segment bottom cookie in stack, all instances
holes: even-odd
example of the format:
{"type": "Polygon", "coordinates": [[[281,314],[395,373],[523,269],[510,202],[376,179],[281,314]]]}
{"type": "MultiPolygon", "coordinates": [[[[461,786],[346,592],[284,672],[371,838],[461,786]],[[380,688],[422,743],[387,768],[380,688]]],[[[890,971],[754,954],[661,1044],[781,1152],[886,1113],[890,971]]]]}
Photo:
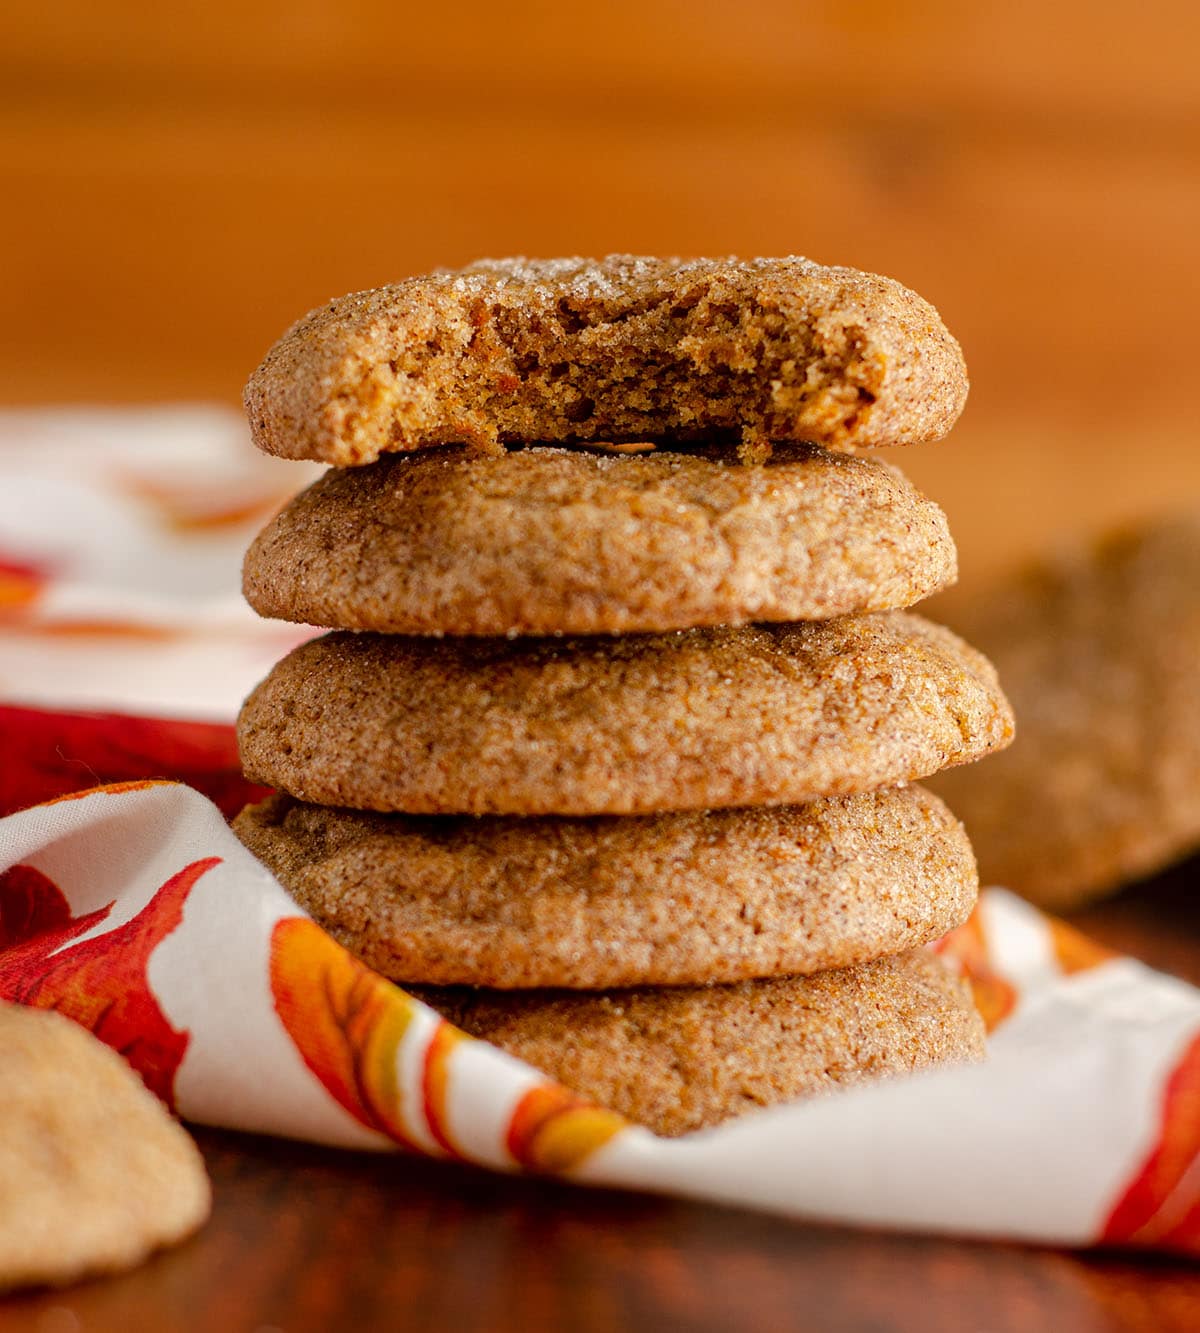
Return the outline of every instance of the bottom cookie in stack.
{"type": "Polygon", "coordinates": [[[982,1023],[964,984],[927,950],[915,950],[869,963],[803,976],[789,976],[707,986],[632,988],[598,992],[529,991],[511,992],[414,988],[415,993],[464,1031],[493,1043],[589,1098],[662,1135],[678,1135],[709,1127],[761,1107],[832,1090],[874,1077],[908,1073],[940,1063],[976,1061],[985,1053],[982,1023]]]}
{"type": "Polygon", "coordinates": [[[640,817],[454,818],[372,813],[310,805],[280,794],[238,816],[234,830],[312,915],[364,961],[412,989],[459,1026],[517,1055],[575,1090],[662,1134],[687,1133],[762,1106],[874,1077],[983,1055],[983,1029],[965,986],[921,946],[965,920],[978,891],[973,855],[960,825],[935,796],[911,786],[786,806],[685,812],[640,817]]]}

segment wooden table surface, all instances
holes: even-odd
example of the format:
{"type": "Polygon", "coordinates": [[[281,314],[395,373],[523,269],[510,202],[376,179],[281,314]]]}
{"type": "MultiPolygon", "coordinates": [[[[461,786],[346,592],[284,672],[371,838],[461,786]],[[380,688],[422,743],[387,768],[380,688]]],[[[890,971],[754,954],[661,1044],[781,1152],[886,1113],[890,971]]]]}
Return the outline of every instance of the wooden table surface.
{"type": "MultiPolygon", "coordinates": [[[[1128,1254],[1089,1254],[832,1228],[715,1206],[498,1176],[454,1164],[352,1153],[205,1130],[198,1135],[216,1187],[214,1218],[198,1237],[133,1273],[60,1291],[24,1294],[0,1303],[3,1333],[208,1333],[325,1333],[329,1330],[428,1329],[498,1333],[550,1329],[580,1333],[649,1330],[920,1330],[925,1333],[1135,1330],[1192,1333],[1200,1327],[1200,1264],[1128,1254]]],[[[1200,860],[1074,918],[1096,937],[1200,984],[1200,860]]]]}

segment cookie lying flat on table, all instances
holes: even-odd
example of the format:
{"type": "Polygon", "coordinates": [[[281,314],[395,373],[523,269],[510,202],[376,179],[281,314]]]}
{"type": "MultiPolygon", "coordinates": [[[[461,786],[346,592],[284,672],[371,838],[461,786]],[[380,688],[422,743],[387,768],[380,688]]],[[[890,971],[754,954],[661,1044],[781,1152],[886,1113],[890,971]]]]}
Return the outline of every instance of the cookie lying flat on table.
{"type": "Polygon", "coordinates": [[[154,1249],[183,1240],[202,1224],[210,1212],[210,1189],[200,1154],[187,1134],[121,1058],[78,1025],[53,1012],[1,1004],[0,1015],[0,1289],[21,1285],[67,1283],[93,1273],[119,1271],[140,1264],[154,1249]]]}
{"type": "Polygon", "coordinates": [[[307,911],[352,952],[383,974],[408,981],[501,988],[695,984],[816,971],[875,959],[936,939],[968,918],[978,889],[974,860],[963,829],[939,801],[917,786],[791,806],[617,818],[516,820],[370,814],[302,804],[278,795],[239,814],[233,829],[307,911]]]}
{"type": "Polygon", "coordinates": [[[993,657],[1020,718],[1019,739],[1012,751],[976,774],[947,776],[938,787],[967,825],[986,881],[1007,885],[1048,908],[1067,909],[1108,893],[1200,848],[1200,514],[1121,532],[1062,554],[973,597],[946,602],[945,616],[993,657]]]}
{"type": "Polygon", "coordinates": [[[331,301],[300,320],[273,347],[246,387],[245,404],[255,442],[268,453],[347,466],[371,462],[382,453],[456,441],[486,448],[500,442],[702,438],[715,432],[750,441],[809,440],[836,448],[918,443],[946,435],[964,406],[968,385],[961,351],[932,306],[891,279],[801,259],[666,259],[618,255],[601,260],[572,259],[483,261],[459,272],[441,272],[331,301]]]}
{"type": "Polygon", "coordinates": [[[456,448],[383,459],[369,467],[331,470],[298,497],[259,535],[245,559],[243,588],[249,602],[261,615],[326,626],[411,634],[485,635],[659,631],[707,625],[816,619],[910,605],[954,580],[957,565],[944,514],[893,467],[800,444],[779,446],[763,465],[741,466],[717,449],[626,457],[536,447],[482,458],[456,448]]]}
{"type": "Polygon", "coordinates": [[[245,775],[310,803],[418,813],[505,814],[620,814],[800,802],[909,781],[1004,746],[1012,735],[1011,714],[988,661],[944,628],[901,611],[806,624],[689,630],[672,635],[529,640],[427,639],[339,631],[302,645],[278,664],[243,705],[237,730],[245,775]]]}
{"type": "Polygon", "coordinates": [[[981,1060],[985,1050],[983,1026],[966,985],[932,954],[919,950],[855,967],[798,978],[747,981],[728,986],[629,989],[603,992],[494,992],[416,987],[412,991],[465,1031],[493,1043],[579,1093],[662,1135],[677,1135],[708,1127],[764,1106],[829,1091],[875,1077],[908,1073],[936,1064],[981,1060]]]}

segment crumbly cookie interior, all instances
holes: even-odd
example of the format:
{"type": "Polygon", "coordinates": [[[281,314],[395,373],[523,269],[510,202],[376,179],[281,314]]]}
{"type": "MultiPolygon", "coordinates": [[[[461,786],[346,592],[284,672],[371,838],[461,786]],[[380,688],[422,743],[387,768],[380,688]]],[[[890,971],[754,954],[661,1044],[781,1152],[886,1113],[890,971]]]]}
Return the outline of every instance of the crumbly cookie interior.
{"type": "Polygon", "coordinates": [[[394,440],[408,433],[414,383],[436,384],[445,398],[471,402],[469,434],[476,443],[519,442],[529,439],[631,441],[725,437],[758,447],[771,438],[793,438],[807,426],[817,438],[850,433],[878,394],[885,370],[882,356],[870,352],[864,330],[838,325],[820,336],[791,324],[782,312],[694,286],[640,297],[563,294],[534,314],[498,300],[475,299],[465,312],[466,338],[435,339],[407,349],[388,361],[392,392],[384,379],[366,407],[387,419],[394,440]]]}

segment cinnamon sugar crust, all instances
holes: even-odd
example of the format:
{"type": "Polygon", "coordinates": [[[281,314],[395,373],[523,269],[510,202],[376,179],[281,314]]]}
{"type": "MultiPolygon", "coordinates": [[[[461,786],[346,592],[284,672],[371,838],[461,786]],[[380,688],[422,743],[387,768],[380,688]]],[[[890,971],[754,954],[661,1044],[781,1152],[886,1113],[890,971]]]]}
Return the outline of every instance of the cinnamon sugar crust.
{"type": "Polygon", "coordinates": [[[988,661],[948,631],[907,612],[883,612],[823,622],[696,629],[673,634],[571,639],[429,639],[340,631],[303,644],[279,663],[248,699],[239,718],[239,745],[247,776],[312,803],[415,813],[590,815],[794,803],[909,781],[1001,748],[1012,738],[1012,715],[988,661]]]}
{"type": "Polygon", "coordinates": [[[956,555],[943,512],[889,465],[797,444],[777,446],[767,462],[743,467],[715,448],[627,457],[540,446],[482,458],[458,447],[384,458],[364,468],[332,469],[290,503],[258,537],[245,558],[243,588],[249,603],[262,615],[326,626],[408,634],[525,635],[646,632],[745,622],[823,619],[850,613],[907,606],[955,579],[956,555]]]}
{"type": "Polygon", "coordinates": [[[971,848],[960,825],[936,798],[916,785],[803,805],[594,819],[415,816],[377,814],[301,804],[281,794],[241,812],[233,830],[315,920],[377,971],[400,980],[513,988],[696,984],[811,972],[863,962],[929,942],[966,920],[976,899],[977,880],[971,848]]]}
{"type": "Polygon", "coordinates": [[[906,1074],[938,1064],[978,1062],[986,1055],[983,1025],[965,984],[930,952],[917,950],[859,966],[808,976],[749,981],[727,986],[627,989],[588,994],[558,991],[512,992],[418,989],[414,992],[468,1033],[488,1040],[579,1093],[662,1135],[674,1136],[709,1127],[771,1104],[834,1091],[869,1079],[906,1074]]]}

